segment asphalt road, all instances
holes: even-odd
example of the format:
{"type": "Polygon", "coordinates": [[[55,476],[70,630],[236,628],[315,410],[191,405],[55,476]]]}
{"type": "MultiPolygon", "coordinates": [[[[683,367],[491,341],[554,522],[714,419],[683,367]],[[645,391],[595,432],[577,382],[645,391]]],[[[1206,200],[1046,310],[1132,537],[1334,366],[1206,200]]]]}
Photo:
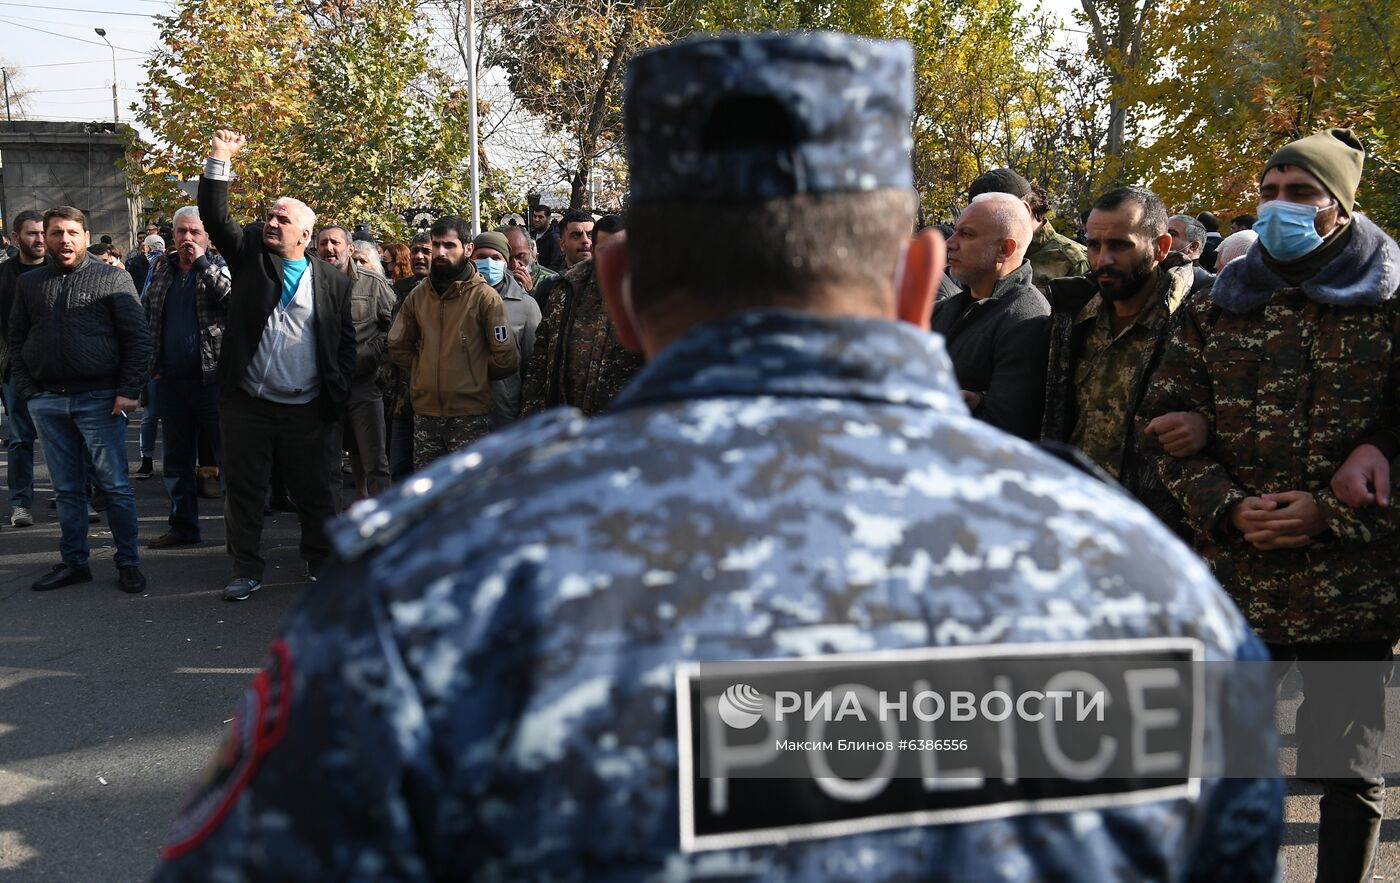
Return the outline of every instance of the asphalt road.
{"type": "MultiPolygon", "coordinates": [[[[203,546],[142,554],[149,585],[145,595],[125,595],[116,587],[110,534],[103,523],[92,527],[94,582],[49,593],[31,593],[28,585],[58,560],[56,514],[46,506],[52,489],[40,456],[35,526],[23,530],[9,528],[7,506],[0,534],[0,881],[144,881],[157,861],[157,851],[187,790],[195,783],[225,731],[225,723],[287,610],[308,584],[301,582],[296,515],[270,516],[263,538],[270,573],[264,588],[245,603],[223,603],[218,592],[228,574],[219,501],[201,501],[203,546]]],[[[1285,851],[1288,883],[1313,881],[1317,830],[1317,786],[1294,782],[1289,799],[1285,851]]],[[[166,498],[159,476],[135,483],[144,541],[165,532],[166,498]]],[[[1375,880],[1400,881],[1400,797],[1389,801],[1375,880]]],[[[1400,732],[1400,698],[1391,688],[1390,732],[1400,732]]],[[[137,459],[134,422],[130,456],[137,459]]],[[[1286,735],[1292,728],[1286,715],[1280,726],[1286,735]]]]}
{"type": "MultiPolygon", "coordinates": [[[[58,561],[56,512],[46,507],[52,486],[42,465],[37,475],[36,525],[22,530],[9,527],[7,505],[0,533],[0,879],[32,881],[138,881],[148,877],[157,860],[157,851],[187,790],[196,782],[225,731],[225,724],[287,610],[308,584],[301,582],[296,515],[281,514],[268,518],[263,540],[270,573],[263,588],[246,602],[224,603],[219,592],[229,573],[219,501],[199,501],[204,545],[142,554],[147,593],[127,596],[116,587],[110,531],[104,522],[91,526],[93,582],[47,593],[30,592],[29,584],[58,561]]],[[[135,483],[143,542],[165,532],[167,508],[164,486],[158,476],[135,483]]]]}

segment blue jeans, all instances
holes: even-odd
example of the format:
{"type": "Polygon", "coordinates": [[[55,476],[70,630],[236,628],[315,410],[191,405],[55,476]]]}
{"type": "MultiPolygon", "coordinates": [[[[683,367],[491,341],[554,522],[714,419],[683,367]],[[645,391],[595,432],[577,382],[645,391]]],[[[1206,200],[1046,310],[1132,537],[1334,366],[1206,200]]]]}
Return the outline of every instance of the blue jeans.
{"type": "Polygon", "coordinates": [[[162,378],[153,382],[158,390],[159,418],[164,427],[165,441],[162,463],[163,479],[171,502],[169,521],[171,532],[182,539],[198,540],[200,536],[198,517],[198,486],[196,476],[199,434],[204,433],[211,439],[216,463],[221,460],[219,437],[219,398],[217,384],[204,386],[197,371],[192,378],[162,378]]]}
{"type": "Polygon", "coordinates": [[[36,433],[27,405],[18,394],[13,376],[0,387],[6,412],[10,420],[7,450],[7,480],[12,508],[24,508],[29,509],[33,507],[33,468],[36,433]]]}
{"type": "Polygon", "coordinates": [[[107,517],[116,547],[115,561],[118,566],[135,566],[140,563],[137,545],[138,525],[135,497],[129,478],[126,450],[127,415],[111,413],[116,395],[114,389],[64,395],[47,392],[28,400],[29,412],[43,442],[48,465],[57,494],[57,510],[61,529],[60,550],[64,563],[86,567],[89,553],[86,483],[88,476],[88,455],[91,455],[92,473],[109,498],[107,517]]]}
{"type": "Polygon", "coordinates": [[[144,458],[153,458],[159,431],[161,415],[158,405],[157,388],[156,381],[152,380],[148,382],[146,390],[147,398],[143,411],[143,416],[140,428],[139,439],[140,455],[144,458]]]}

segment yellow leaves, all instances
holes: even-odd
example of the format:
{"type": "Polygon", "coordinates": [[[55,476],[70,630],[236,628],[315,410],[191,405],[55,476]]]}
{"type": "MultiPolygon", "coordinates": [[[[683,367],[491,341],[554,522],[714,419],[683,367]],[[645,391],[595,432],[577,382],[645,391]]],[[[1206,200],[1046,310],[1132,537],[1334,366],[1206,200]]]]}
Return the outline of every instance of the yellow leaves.
{"type": "Polygon", "coordinates": [[[319,28],[292,6],[275,0],[179,0],[176,13],[161,24],[161,45],[148,61],[139,118],[156,136],[156,145],[133,145],[128,160],[134,185],[169,210],[184,199],[168,182],[197,175],[214,128],[231,124],[249,134],[249,147],[238,157],[239,180],[234,199],[237,214],[249,219],[288,186],[320,210],[364,220],[393,215],[389,182],[369,179],[361,168],[383,175],[388,156],[396,157],[394,168],[410,178],[424,173],[415,157],[428,154],[418,139],[436,131],[429,104],[407,88],[427,68],[422,41],[404,27],[414,13],[410,0],[334,0],[321,5],[339,19],[334,29],[319,28]],[[426,125],[408,122],[427,117],[426,125]]]}

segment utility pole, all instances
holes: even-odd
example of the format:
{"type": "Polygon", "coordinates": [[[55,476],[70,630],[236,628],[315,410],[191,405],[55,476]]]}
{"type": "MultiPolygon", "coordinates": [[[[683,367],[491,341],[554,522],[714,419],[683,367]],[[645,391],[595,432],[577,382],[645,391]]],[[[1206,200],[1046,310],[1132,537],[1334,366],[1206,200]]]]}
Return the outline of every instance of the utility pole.
{"type": "Polygon", "coordinates": [[[4,89],[4,94],[7,122],[13,123],[10,95],[8,84],[8,72],[7,68],[0,68],[0,75],[3,75],[4,89]]]}
{"type": "Polygon", "coordinates": [[[93,30],[108,45],[112,55],[112,91],[113,109],[114,131],[119,122],[118,90],[117,81],[117,72],[115,54],[115,49],[106,36],[107,32],[102,27],[98,27],[93,30]]]}
{"type": "Polygon", "coordinates": [[[466,58],[468,70],[469,116],[469,145],[471,226],[473,237],[481,232],[479,192],[479,160],[477,98],[476,32],[474,7],[476,0],[467,0],[466,14],[467,24],[467,47],[466,58]]]}

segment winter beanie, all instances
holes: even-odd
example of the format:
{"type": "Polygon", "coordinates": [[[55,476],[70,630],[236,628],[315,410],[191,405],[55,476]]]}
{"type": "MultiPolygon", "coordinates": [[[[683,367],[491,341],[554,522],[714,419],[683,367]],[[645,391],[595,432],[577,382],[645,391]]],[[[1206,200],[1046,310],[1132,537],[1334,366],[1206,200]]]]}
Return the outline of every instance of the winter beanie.
{"type": "Polygon", "coordinates": [[[1278,150],[1268,161],[1263,172],[1278,166],[1287,165],[1303,168],[1317,178],[1348,215],[1352,213],[1366,152],[1350,129],[1330,128],[1293,142],[1278,150]]]}

